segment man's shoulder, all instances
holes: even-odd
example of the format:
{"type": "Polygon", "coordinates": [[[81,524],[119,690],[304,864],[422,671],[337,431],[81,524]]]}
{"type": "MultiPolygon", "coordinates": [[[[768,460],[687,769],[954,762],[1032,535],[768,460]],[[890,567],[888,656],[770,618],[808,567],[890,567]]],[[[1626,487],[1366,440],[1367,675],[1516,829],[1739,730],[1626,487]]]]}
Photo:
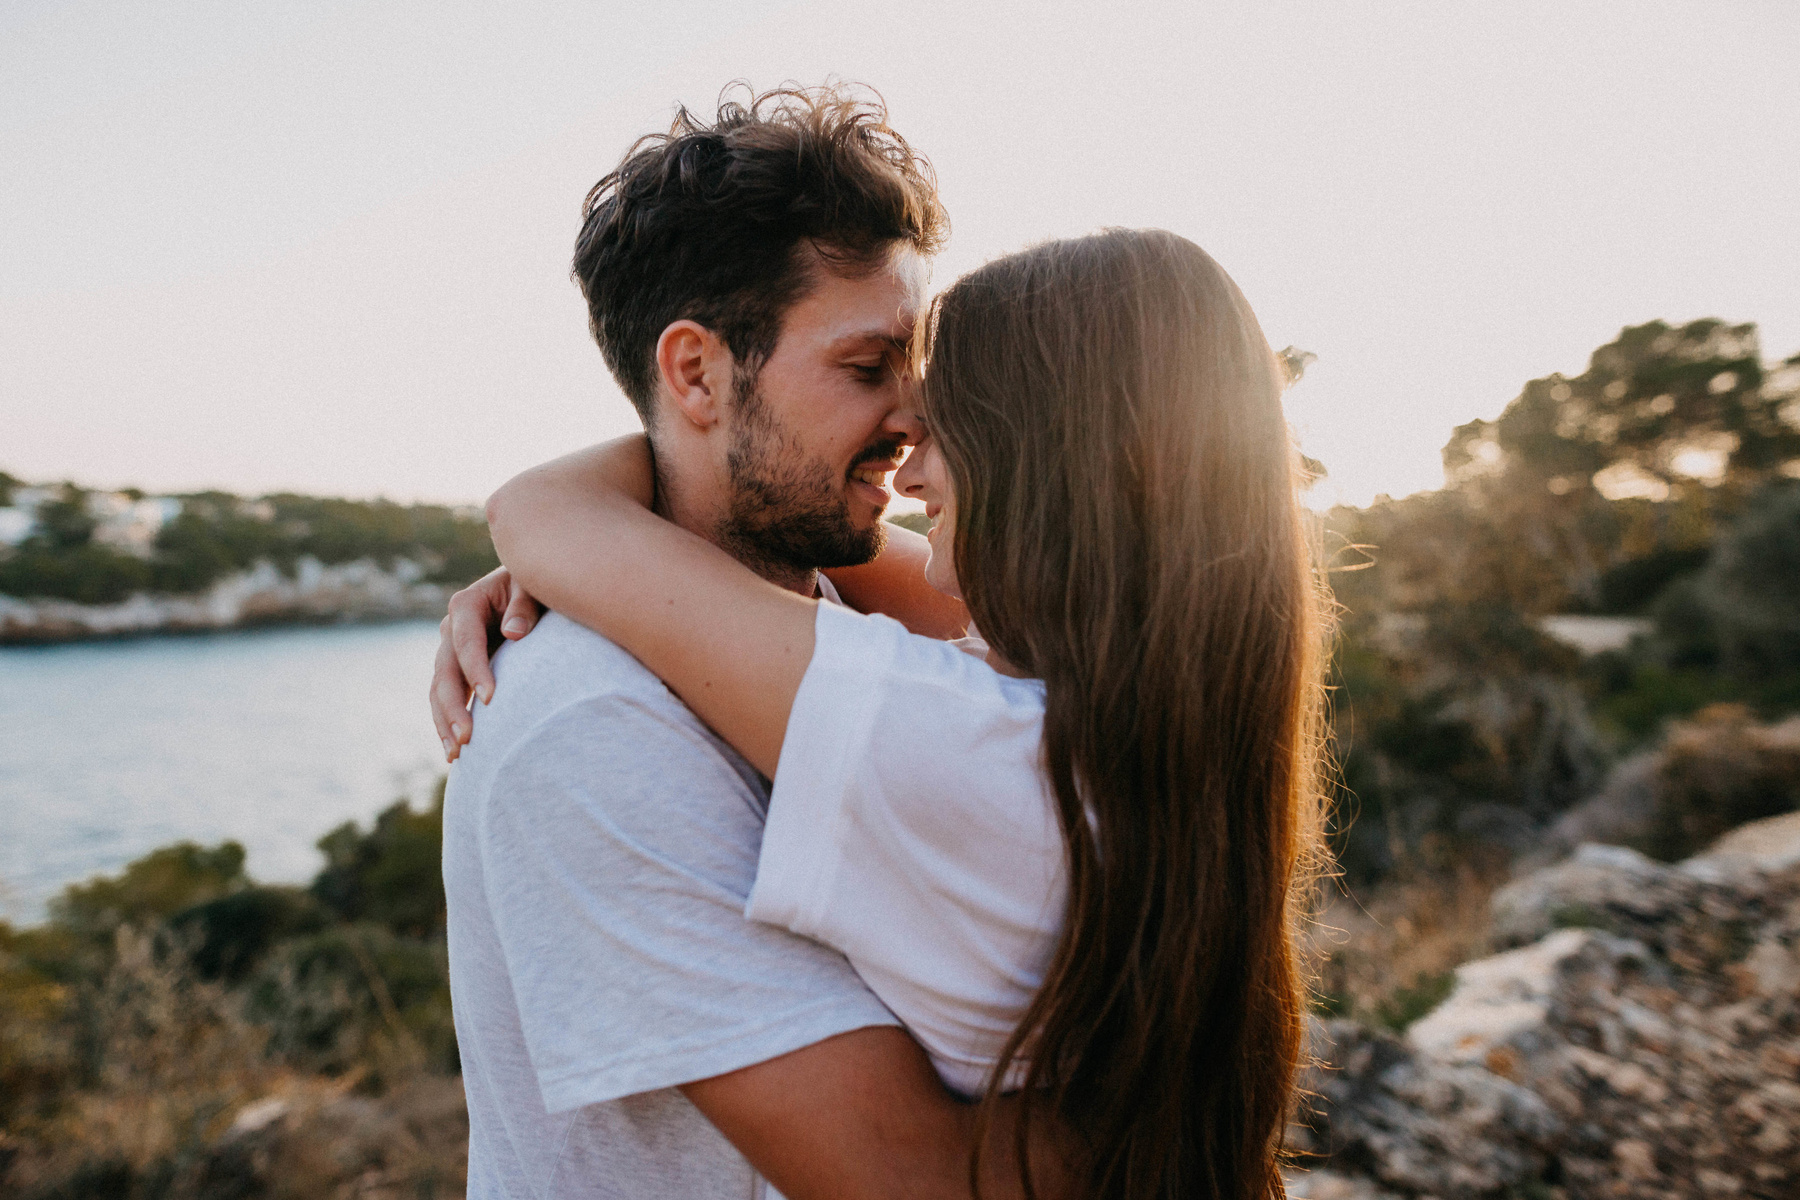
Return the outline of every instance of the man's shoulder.
{"type": "Polygon", "coordinates": [[[655,675],[617,644],[556,613],[547,613],[528,637],[502,647],[494,662],[496,688],[491,704],[474,706],[474,734],[452,783],[483,789],[555,769],[580,778],[603,772],[612,792],[625,794],[631,781],[678,780],[690,788],[714,777],[735,793],[741,786],[760,796],[760,781],[728,745],[719,740],[655,675]]]}
{"type": "Polygon", "coordinates": [[[527,637],[502,645],[493,662],[496,684],[492,704],[475,706],[477,737],[485,724],[502,739],[510,742],[547,731],[537,728],[560,714],[567,715],[574,711],[647,711],[682,724],[698,721],[662,681],[619,645],[558,613],[547,612],[527,637]]]}
{"type": "Polygon", "coordinates": [[[662,683],[635,658],[611,640],[558,613],[545,612],[535,628],[525,638],[502,645],[493,662],[497,682],[512,678],[522,683],[521,692],[529,690],[541,703],[549,694],[575,696],[646,691],[673,699],[662,683]]]}

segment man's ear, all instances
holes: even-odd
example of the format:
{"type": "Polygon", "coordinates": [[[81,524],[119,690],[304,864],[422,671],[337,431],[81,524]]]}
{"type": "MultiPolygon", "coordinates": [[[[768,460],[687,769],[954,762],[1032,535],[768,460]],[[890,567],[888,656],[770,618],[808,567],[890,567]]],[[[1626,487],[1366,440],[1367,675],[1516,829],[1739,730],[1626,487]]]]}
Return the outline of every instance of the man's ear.
{"type": "Polygon", "coordinates": [[[682,319],[668,325],[657,340],[656,357],[660,384],[675,414],[697,428],[708,429],[717,424],[731,395],[734,358],[716,333],[693,320],[682,319]]]}

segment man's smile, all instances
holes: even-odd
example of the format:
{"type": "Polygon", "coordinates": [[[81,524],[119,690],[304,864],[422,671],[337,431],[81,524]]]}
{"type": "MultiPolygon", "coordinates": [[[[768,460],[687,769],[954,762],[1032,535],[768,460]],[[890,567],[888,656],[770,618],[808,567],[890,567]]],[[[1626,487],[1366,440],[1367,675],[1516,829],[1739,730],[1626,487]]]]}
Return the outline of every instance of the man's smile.
{"type": "Polygon", "coordinates": [[[903,445],[886,443],[866,449],[851,466],[846,476],[852,491],[869,500],[880,512],[892,498],[887,486],[887,477],[898,468],[904,449],[903,445]]]}

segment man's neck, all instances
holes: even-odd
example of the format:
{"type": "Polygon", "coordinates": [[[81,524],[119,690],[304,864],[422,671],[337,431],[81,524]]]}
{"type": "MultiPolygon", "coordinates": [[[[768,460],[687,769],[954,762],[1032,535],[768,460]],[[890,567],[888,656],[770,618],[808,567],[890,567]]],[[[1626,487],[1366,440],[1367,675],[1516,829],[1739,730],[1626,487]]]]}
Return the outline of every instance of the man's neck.
{"type": "Polygon", "coordinates": [[[694,511],[680,501],[677,489],[673,488],[662,471],[657,470],[653,509],[658,515],[720,547],[759,576],[778,586],[809,599],[819,596],[818,571],[813,568],[799,568],[762,560],[722,541],[719,536],[719,522],[715,516],[694,511]]]}
{"type": "Polygon", "coordinates": [[[757,574],[778,586],[809,599],[819,596],[818,571],[813,569],[796,570],[792,568],[760,565],[740,557],[739,561],[743,563],[757,574]]]}

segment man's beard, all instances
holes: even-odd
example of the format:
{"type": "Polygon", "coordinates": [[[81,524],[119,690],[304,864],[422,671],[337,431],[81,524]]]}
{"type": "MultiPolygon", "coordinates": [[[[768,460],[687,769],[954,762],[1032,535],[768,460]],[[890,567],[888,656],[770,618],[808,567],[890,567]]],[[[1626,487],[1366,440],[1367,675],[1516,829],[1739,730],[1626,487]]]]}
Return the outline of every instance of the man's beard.
{"type": "MultiPolygon", "coordinates": [[[[857,529],[851,519],[843,481],[825,463],[805,456],[796,438],[773,417],[758,389],[756,373],[739,370],[734,377],[736,427],[727,460],[731,497],[729,510],[716,532],[719,544],[748,565],[795,571],[858,565],[874,560],[886,543],[884,523],[877,518],[868,529],[857,529]]],[[[893,461],[903,443],[889,437],[864,449],[855,462],[893,461]]]]}

